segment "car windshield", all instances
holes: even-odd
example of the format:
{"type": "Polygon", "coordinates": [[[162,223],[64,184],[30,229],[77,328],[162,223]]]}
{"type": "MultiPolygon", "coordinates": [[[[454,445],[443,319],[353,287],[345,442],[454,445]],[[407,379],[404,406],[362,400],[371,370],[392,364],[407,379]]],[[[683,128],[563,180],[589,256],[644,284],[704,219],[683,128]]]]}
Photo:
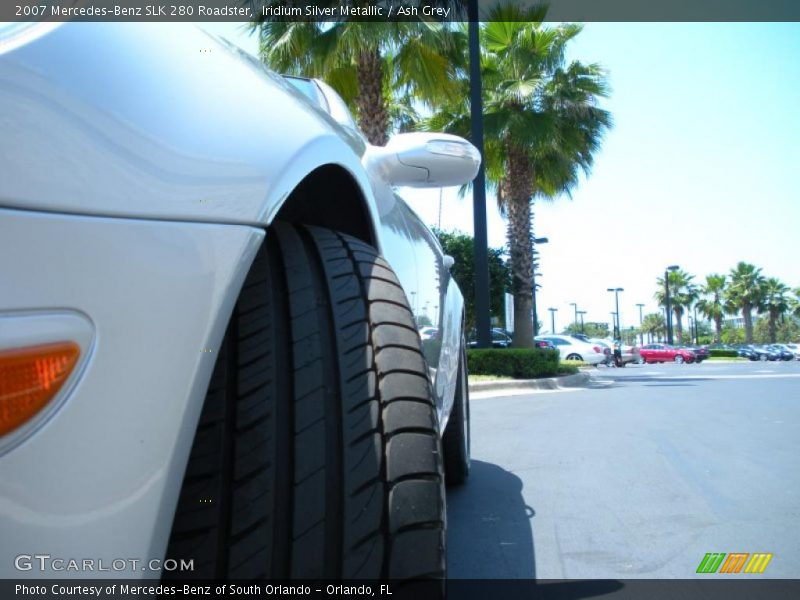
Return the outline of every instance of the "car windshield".
{"type": "Polygon", "coordinates": [[[328,108],[323,95],[322,95],[317,86],[312,80],[289,76],[284,76],[284,79],[310,100],[328,113],[328,108]]]}

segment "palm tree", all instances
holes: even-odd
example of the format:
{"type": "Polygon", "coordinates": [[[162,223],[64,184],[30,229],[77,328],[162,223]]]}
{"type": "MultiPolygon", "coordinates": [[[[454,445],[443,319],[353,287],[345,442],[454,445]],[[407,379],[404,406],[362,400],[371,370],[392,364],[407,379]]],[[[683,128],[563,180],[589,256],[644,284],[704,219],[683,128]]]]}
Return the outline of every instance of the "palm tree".
{"type": "Polygon", "coordinates": [[[713,320],[715,324],[715,343],[721,343],[722,324],[723,318],[726,312],[725,307],[724,293],[727,280],[726,275],[714,274],[706,276],[706,283],[700,287],[700,292],[704,297],[697,301],[697,307],[705,317],[713,320]]]}
{"type": "Polygon", "coordinates": [[[800,318],[800,287],[793,289],[794,298],[790,298],[790,311],[793,316],[800,318]]]}
{"type": "Polygon", "coordinates": [[[652,313],[644,316],[641,327],[642,332],[647,334],[651,342],[656,337],[661,338],[666,329],[664,315],[660,313],[652,313]]]}
{"type": "Polygon", "coordinates": [[[761,306],[763,295],[763,284],[764,278],[761,274],[761,269],[749,263],[739,262],[735,268],[731,270],[730,275],[731,280],[726,292],[726,300],[730,303],[731,307],[741,311],[744,321],[746,343],[751,344],[753,340],[753,331],[752,310],[757,309],[761,306]]]}
{"type": "MultiPolygon", "coordinates": [[[[682,344],[682,338],[683,334],[682,325],[682,317],[684,312],[698,297],[698,292],[691,280],[695,277],[681,269],[668,272],[668,277],[671,308],[675,316],[676,329],[676,333],[678,344],[682,344]]],[[[666,306],[666,292],[663,278],[657,278],[657,290],[654,296],[661,306],[666,306]]]]}
{"type": "MultiPolygon", "coordinates": [[[[533,234],[532,213],[534,198],[552,199],[571,190],[577,183],[580,172],[588,173],[605,132],[611,125],[610,113],[598,107],[598,99],[606,95],[605,72],[598,66],[573,62],[566,65],[565,46],[582,30],[578,25],[543,26],[546,10],[540,7],[525,9],[515,6],[498,6],[491,10],[481,28],[481,63],[484,110],[484,161],[489,184],[494,188],[501,211],[508,221],[507,231],[514,300],[515,346],[528,347],[533,345],[532,308],[533,234]]],[[[462,79],[462,93],[455,102],[446,102],[426,123],[426,128],[467,135],[469,129],[468,80],[462,79]]]]}
{"type": "Polygon", "coordinates": [[[407,118],[415,114],[415,104],[430,107],[440,99],[452,98],[458,90],[459,70],[463,68],[465,39],[461,33],[442,23],[430,22],[370,22],[338,21],[333,23],[266,21],[259,23],[261,61],[280,73],[322,78],[337,91],[354,111],[360,127],[371,144],[384,146],[392,129],[408,128],[407,118]]]}
{"type": "Polygon", "coordinates": [[[762,293],[763,297],[762,305],[760,309],[768,314],[769,324],[769,337],[771,343],[775,343],[777,334],[777,325],[778,319],[784,315],[790,308],[789,299],[786,295],[791,289],[775,277],[771,277],[764,280],[762,293]]]}

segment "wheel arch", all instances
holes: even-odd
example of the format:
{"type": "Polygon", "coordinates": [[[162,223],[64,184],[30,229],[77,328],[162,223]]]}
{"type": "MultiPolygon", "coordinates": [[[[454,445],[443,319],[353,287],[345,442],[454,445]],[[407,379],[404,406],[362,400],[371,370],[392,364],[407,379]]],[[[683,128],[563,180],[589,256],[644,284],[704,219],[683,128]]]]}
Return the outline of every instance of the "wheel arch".
{"type": "Polygon", "coordinates": [[[350,171],[341,165],[329,163],[316,167],[302,179],[280,205],[272,220],[278,220],[298,225],[308,225],[328,228],[348,234],[374,246],[378,245],[374,222],[361,186],[350,171]]]}

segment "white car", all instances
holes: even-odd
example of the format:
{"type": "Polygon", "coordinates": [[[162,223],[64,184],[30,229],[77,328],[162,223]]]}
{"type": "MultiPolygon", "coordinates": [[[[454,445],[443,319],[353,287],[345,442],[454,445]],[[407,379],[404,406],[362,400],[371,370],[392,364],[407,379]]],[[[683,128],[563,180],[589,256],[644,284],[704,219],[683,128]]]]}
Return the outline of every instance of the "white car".
{"type": "Polygon", "coordinates": [[[774,344],[790,352],[795,356],[795,360],[800,360],[800,344],[791,343],[787,343],[783,344],[774,344]]]}
{"type": "Polygon", "coordinates": [[[437,240],[392,188],[397,185],[435,187],[465,184],[473,178],[481,161],[477,150],[462,138],[440,134],[400,134],[382,148],[368,146],[340,97],[322,82],[308,81],[320,94],[316,102],[242,52],[186,25],[64,23],[0,28],[0,578],[89,577],[103,568],[116,577],[401,579],[443,576],[445,563],[444,481],[463,482],[469,470],[469,420],[463,331],[464,303],[437,240]],[[438,332],[433,344],[422,343],[415,322],[419,307],[437,306],[436,314],[424,312],[438,332]]]}
{"type": "Polygon", "coordinates": [[[606,356],[601,345],[586,342],[568,335],[547,335],[543,336],[537,336],[535,340],[545,340],[551,342],[559,351],[561,360],[576,360],[583,361],[591,365],[596,365],[605,361],[606,356]]]}
{"type": "MultiPolygon", "coordinates": [[[[621,366],[625,366],[632,363],[641,364],[642,360],[638,347],[623,343],[621,346],[621,366]]],[[[615,344],[614,340],[606,339],[591,338],[590,343],[598,344],[609,349],[610,358],[607,364],[613,364],[613,353],[615,344]]]]}

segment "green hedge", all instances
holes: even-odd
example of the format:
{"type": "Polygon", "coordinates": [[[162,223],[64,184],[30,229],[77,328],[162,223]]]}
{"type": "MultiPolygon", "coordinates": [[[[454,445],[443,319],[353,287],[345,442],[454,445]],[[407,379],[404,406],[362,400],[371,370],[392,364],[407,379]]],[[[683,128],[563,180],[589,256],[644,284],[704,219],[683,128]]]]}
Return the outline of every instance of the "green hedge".
{"type": "Polygon", "coordinates": [[[715,349],[711,348],[713,349],[709,349],[709,357],[718,358],[728,358],[737,357],[738,355],[737,350],[719,349],[715,349]]]}
{"type": "Polygon", "coordinates": [[[519,379],[529,379],[556,376],[559,372],[559,352],[555,350],[529,349],[506,349],[495,348],[491,349],[467,349],[468,371],[474,374],[503,376],[519,379]]]}

